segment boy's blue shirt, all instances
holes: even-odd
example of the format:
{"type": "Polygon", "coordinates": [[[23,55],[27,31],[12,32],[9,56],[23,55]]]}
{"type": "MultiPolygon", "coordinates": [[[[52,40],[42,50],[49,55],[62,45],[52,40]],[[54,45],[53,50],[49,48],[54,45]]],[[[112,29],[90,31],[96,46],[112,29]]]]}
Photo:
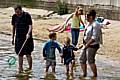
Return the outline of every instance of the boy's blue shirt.
{"type": "Polygon", "coordinates": [[[47,59],[51,59],[55,60],[56,56],[55,55],[55,49],[57,48],[60,54],[62,51],[58,42],[54,40],[48,40],[45,44],[43,48],[43,57],[46,57],[47,59]]]}

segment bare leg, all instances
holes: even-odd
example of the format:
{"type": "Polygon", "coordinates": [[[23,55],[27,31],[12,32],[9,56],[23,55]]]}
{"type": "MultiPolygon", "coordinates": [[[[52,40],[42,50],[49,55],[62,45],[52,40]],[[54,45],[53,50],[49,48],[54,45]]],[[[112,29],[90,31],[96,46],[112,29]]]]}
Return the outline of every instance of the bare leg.
{"type": "Polygon", "coordinates": [[[69,65],[66,65],[66,73],[68,76],[69,72],[69,65]]]}
{"type": "Polygon", "coordinates": [[[81,64],[81,67],[83,71],[83,77],[86,77],[87,75],[87,64],[81,64]]]}
{"type": "Polygon", "coordinates": [[[52,65],[52,73],[55,74],[55,66],[52,65]]]}
{"type": "Polygon", "coordinates": [[[18,56],[19,58],[19,72],[22,72],[23,70],[23,54],[22,56],[18,56]]]}
{"type": "Polygon", "coordinates": [[[73,68],[75,64],[75,60],[72,60],[71,67],[71,74],[73,74],[73,68]]]}
{"type": "Polygon", "coordinates": [[[90,64],[91,69],[93,73],[93,77],[97,77],[97,69],[96,64],[90,64]]]}
{"type": "Polygon", "coordinates": [[[46,76],[48,73],[49,67],[46,67],[46,76]]]}
{"type": "Polygon", "coordinates": [[[29,66],[30,71],[32,68],[32,59],[31,55],[27,54],[29,55],[26,55],[29,66]]]}

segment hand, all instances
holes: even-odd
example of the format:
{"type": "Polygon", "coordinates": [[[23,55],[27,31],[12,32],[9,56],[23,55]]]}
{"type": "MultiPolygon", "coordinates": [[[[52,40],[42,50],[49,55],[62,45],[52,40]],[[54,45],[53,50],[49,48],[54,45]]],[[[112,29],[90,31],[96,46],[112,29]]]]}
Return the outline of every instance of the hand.
{"type": "Polygon", "coordinates": [[[26,36],[26,38],[27,40],[30,36],[28,33],[26,36]]]}
{"type": "Polygon", "coordinates": [[[111,24],[110,23],[109,20],[106,24],[107,25],[111,24]]]}
{"type": "Polygon", "coordinates": [[[63,59],[61,59],[61,63],[63,63],[63,59]]]}
{"type": "Polygon", "coordinates": [[[63,56],[63,54],[61,52],[60,55],[61,59],[63,56]]]}
{"type": "Polygon", "coordinates": [[[83,49],[83,50],[87,48],[86,45],[83,45],[81,49],[83,49]]]}
{"type": "Polygon", "coordinates": [[[12,45],[14,45],[14,39],[12,39],[12,45]]]}
{"type": "Polygon", "coordinates": [[[79,45],[78,46],[80,50],[83,46],[83,44],[79,45]]]}
{"type": "Polygon", "coordinates": [[[45,60],[48,58],[44,57],[44,61],[45,60]]]}
{"type": "Polygon", "coordinates": [[[83,25],[83,28],[85,28],[85,25],[83,25]]]}

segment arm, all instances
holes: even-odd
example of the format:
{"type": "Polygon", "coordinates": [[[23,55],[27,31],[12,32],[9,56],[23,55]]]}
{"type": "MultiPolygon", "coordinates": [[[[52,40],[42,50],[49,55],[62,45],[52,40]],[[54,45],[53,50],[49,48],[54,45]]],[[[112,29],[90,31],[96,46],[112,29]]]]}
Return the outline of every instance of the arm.
{"type": "Polygon", "coordinates": [[[60,43],[55,42],[55,46],[58,50],[61,55],[62,55],[62,50],[59,44],[60,43]]]}
{"type": "Polygon", "coordinates": [[[105,23],[99,23],[101,27],[102,28],[103,28],[110,24],[110,22],[108,21],[105,23]]]}
{"type": "Polygon", "coordinates": [[[46,57],[46,52],[47,44],[46,42],[43,48],[43,57],[46,57]]]}
{"type": "Polygon", "coordinates": [[[15,31],[15,26],[13,24],[12,35],[12,45],[14,45],[14,41],[15,31]]]}
{"type": "Polygon", "coordinates": [[[101,29],[99,28],[98,28],[97,24],[93,24],[92,28],[93,26],[93,31],[91,39],[86,43],[85,48],[89,47],[89,45],[93,43],[93,41],[94,43],[96,38],[97,38],[98,33],[98,29],[101,29]]]}
{"type": "Polygon", "coordinates": [[[66,25],[71,18],[72,18],[74,14],[72,13],[62,25],[61,24],[62,28],[58,31],[61,33],[65,30],[67,26],[66,25]]]}
{"type": "Polygon", "coordinates": [[[14,16],[13,14],[11,23],[13,27],[12,30],[12,45],[14,45],[14,41],[15,33],[15,23],[14,16]]]}
{"type": "Polygon", "coordinates": [[[56,47],[58,50],[60,54],[61,59],[61,63],[63,63],[63,48],[61,49],[59,44],[56,42],[56,47]]]}
{"type": "Polygon", "coordinates": [[[87,43],[86,42],[85,48],[88,48],[90,44],[94,42],[95,40],[91,38],[87,43]]]}
{"type": "Polygon", "coordinates": [[[27,19],[27,23],[29,27],[28,31],[26,35],[26,38],[29,38],[30,36],[31,31],[32,33],[32,19],[30,15],[31,14],[26,13],[26,19],[27,17],[26,21],[27,19]]]}
{"type": "Polygon", "coordinates": [[[73,46],[73,50],[76,51],[78,50],[78,48],[73,46]]]}
{"type": "Polygon", "coordinates": [[[26,37],[27,38],[31,37],[30,36],[31,31],[32,33],[32,25],[29,25],[29,29],[27,34],[26,37]]]}
{"type": "Polygon", "coordinates": [[[56,46],[60,54],[62,53],[62,51],[60,45],[57,43],[56,42],[56,46]]]}
{"type": "Polygon", "coordinates": [[[65,24],[67,24],[69,20],[73,17],[74,13],[72,13],[67,19],[65,22],[65,24]]]}
{"type": "Polygon", "coordinates": [[[84,21],[83,23],[82,18],[80,21],[82,24],[85,29],[84,21]]]}
{"type": "Polygon", "coordinates": [[[61,59],[61,63],[63,63],[64,51],[63,47],[62,49],[61,59]]]}

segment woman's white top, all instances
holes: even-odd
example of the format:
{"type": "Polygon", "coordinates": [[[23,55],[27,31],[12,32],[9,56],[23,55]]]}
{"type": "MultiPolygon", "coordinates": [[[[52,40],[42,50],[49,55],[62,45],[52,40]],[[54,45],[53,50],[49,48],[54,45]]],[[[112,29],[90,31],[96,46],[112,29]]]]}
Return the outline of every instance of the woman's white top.
{"type": "Polygon", "coordinates": [[[101,26],[97,21],[93,21],[93,23],[92,24],[88,23],[85,29],[84,37],[84,41],[87,43],[91,38],[95,40],[96,41],[91,44],[92,45],[99,44],[100,42],[100,36],[102,35],[101,30],[101,26]]]}

